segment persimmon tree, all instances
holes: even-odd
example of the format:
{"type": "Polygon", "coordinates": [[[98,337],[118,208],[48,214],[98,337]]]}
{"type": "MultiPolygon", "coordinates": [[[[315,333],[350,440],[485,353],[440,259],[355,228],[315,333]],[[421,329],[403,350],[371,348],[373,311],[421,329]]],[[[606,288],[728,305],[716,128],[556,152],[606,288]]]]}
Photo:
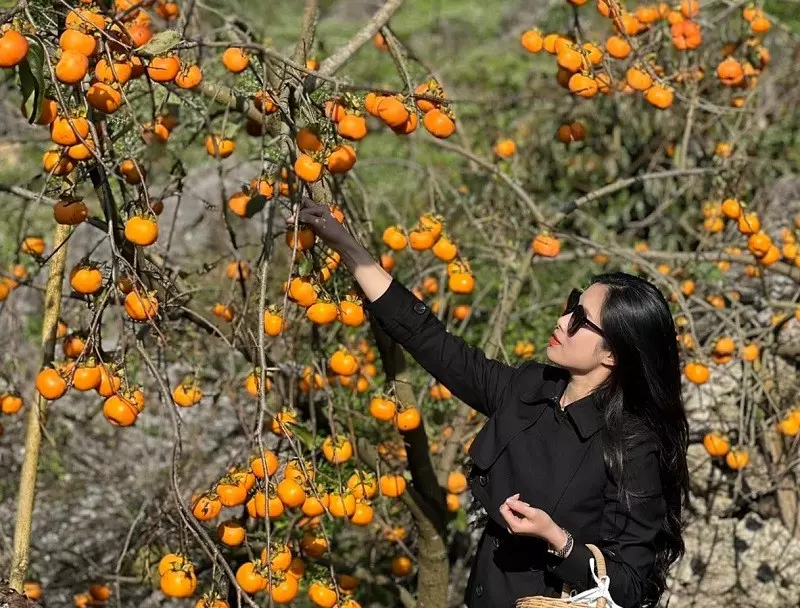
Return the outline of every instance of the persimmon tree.
{"type": "MultiPolygon", "coordinates": [[[[0,292],[6,314],[12,301],[43,290],[41,368],[2,375],[1,411],[9,416],[27,410],[26,434],[2,439],[24,445],[9,584],[36,600],[41,591],[29,577],[31,530],[40,447],[53,401],[93,403],[121,438],[150,415],[165,421],[172,437],[168,503],[174,517],[158,522],[171,550],[147,557],[145,567],[165,597],[194,598],[198,607],[282,604],[307,596],[315,606],[357,606],[368,599],[424,607],[457,602],[471,542],[467,534],[467,452],[482,420],[443,386],[413,367],[407,354],[366,316],[359,288],[309,228],[284,221],[305,196],[323,204],[441,319],[491,356],[518,362],[533,358],[560,306],[566,272],[575,283],[602,269],[620,268],[647,276],[669,295],[680,331],[687,397],[715,398],[704,390],[722,376],[742,385],[739,415],[693,430],[715,462],[740,476],[753,450],[764,451],[777,483],[792,474],[785,439],[799,433],[800,409],[775,397],[779,362],[799,357],[781,341],[781,327],[796,324],[800,218],[768,205],[764,192],[776,174],[761,166],[785,152],[769,123],[788,121],[763,82],[783,83],[795,35],[763,7],[743,2],[622,3],[615,0],[565,1],[549,24],[527,23],[512,42],[520,65],[535,66],[539,75],[523,91],[526,106],[498,86],[487,102],[458,94],[461,88],[390,26],[403,0],[386,0],[346,42],[318,59],[318,1],[305,1],[293,49],[276,49],[242,19],[201,3],[159,0],[20,2],[1,16],[0,64],[27,121],[49,136],[38,173],[1,187],[9,199],[47,222],[49,234],[35,234],[22,213],[0,292]],[[203,470],[204,487],[186,487],[181,476],[196,454],[184,453],[186,421],[196,408],[219,408],[218,416],[236,420],[246,445],[222,470],[203,470]],[[217,226],[222,237],[193,255],[175,253],[176,219],[195,199],[188,181],[197,169],[217,176],[215,193],[202,193],[200,221],[217,226]],[[376,203],[362,181],[360,164],[383,157],[420,184],[407,199],[376,203]],[[347,73],[356,52],[389,55],[394,69],[391,83],[361,82],[347,73]],[[87,255],[64,271],[68,252],[76,244],[87,255]],[[231,188],[230,171],[245,168],[248,176],[231,188]],[[449,549],[457,537],[468,547],[456,555],[449,549]],[[480,103],[491,103],[499,115],[490,117],[480,103]]],[[[75,597],[76,606],[105,604],[130,560],[132,529],[117,565],[116,580],[101,580],[75,597]]],[[[780,515],[788,527],[797,520],[797,500],[779,488],[780,515]]]]}

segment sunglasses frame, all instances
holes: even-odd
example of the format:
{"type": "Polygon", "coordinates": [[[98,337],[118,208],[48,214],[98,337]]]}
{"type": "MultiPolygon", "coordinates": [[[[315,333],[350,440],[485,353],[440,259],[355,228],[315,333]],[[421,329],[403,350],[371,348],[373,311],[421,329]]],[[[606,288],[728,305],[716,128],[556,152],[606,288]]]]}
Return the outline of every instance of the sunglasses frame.
{"type": "Polygon", "coordinates": [[[575,288],[569,294],[563,315],[572,314],[567,329],[568,336],[572,337],[579,331],[581,327],[585,326],[593,330],[601,336],[605,338],[604,330],[587,318],[584,307],[580,304],[579,299],[583,291],[579,289],[575,288]]]}

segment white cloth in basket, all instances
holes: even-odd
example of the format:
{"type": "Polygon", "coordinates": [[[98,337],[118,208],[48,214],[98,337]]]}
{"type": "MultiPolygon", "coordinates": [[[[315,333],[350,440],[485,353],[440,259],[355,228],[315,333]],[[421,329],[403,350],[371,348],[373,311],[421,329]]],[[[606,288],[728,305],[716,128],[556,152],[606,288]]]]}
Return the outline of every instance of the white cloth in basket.
{"type": "Polygon", "coordinates": [[[588,589],[578,594],[572,595],[563,601],[580,606],[595,607],[598,599],[602,597],[606,599],[606,608],[622,608],[612,600],[609,589],[611,579],[606,575],[599,578],[595,572],[595,560],[592,556],[590,559],[590,570],[597,585],[595,588],[588,589]]]}

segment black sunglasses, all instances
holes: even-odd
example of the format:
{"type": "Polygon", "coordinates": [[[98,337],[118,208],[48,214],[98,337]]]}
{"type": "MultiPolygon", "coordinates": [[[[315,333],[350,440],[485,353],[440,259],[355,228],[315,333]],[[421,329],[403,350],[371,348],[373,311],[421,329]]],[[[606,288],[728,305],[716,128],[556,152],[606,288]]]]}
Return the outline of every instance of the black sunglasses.
{"type": "Polygon", "coordinates": [[[603,330],[587,318],[585,309],[579,302],[582,291],[578,289],[574,289],[570,292],[563,315],[572,313],[567,329],[567,334],[571,337],[583,326],[587,326],[602,336],[604,336],[603,330]]]}

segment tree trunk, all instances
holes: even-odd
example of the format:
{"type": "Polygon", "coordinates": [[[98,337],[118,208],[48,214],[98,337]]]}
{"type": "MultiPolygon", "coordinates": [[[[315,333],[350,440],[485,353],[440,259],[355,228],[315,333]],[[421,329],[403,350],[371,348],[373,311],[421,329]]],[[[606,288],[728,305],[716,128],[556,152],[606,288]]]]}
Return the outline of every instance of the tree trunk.
{"type": "MultiPolygon", "coordinates": [[[[42,428],[46,421],[48,401],[37,395],[35,406],[30,407],[27,413],[25,447],[25,454],[20,476],[17,515],[14,537],[12,563],[10,577],[10,587],[21,593],[29,564],[29,555],[36,480],[42,435],[42,428]]],[[[42,334],[42,367],[53,363],[58,322],[61,306],[61,295],[67,251],[67,238],[70,232],[70,226],[56,225],[54,241],[54,253],[50,260],[49,275],[45,293],[42,334]]]]}
{"type": "MultiPolygon", "coordinates": [[[[416,429],[402,433],[406,446],[408,458],[408,467],[412,477],[413,506],[410,510],[416,522],[419,534],[418,547],[418,571],[416,608],[439,608],[447,605],[447,596],[449,585],[449,566],[446,542],[447,511],[445,490],[439,485],[431,458],[424,422],[416,429]]],[[[372,329],[385,371],[387,384],[394,386],[396,398],[403,404],[417,405],[411,382],[411,374],[407,367],[404,353],[401,347],[373,322],[372,329]]],[[[409,604],[409,597],[402,601],[405,607],[409,604]]]]}

